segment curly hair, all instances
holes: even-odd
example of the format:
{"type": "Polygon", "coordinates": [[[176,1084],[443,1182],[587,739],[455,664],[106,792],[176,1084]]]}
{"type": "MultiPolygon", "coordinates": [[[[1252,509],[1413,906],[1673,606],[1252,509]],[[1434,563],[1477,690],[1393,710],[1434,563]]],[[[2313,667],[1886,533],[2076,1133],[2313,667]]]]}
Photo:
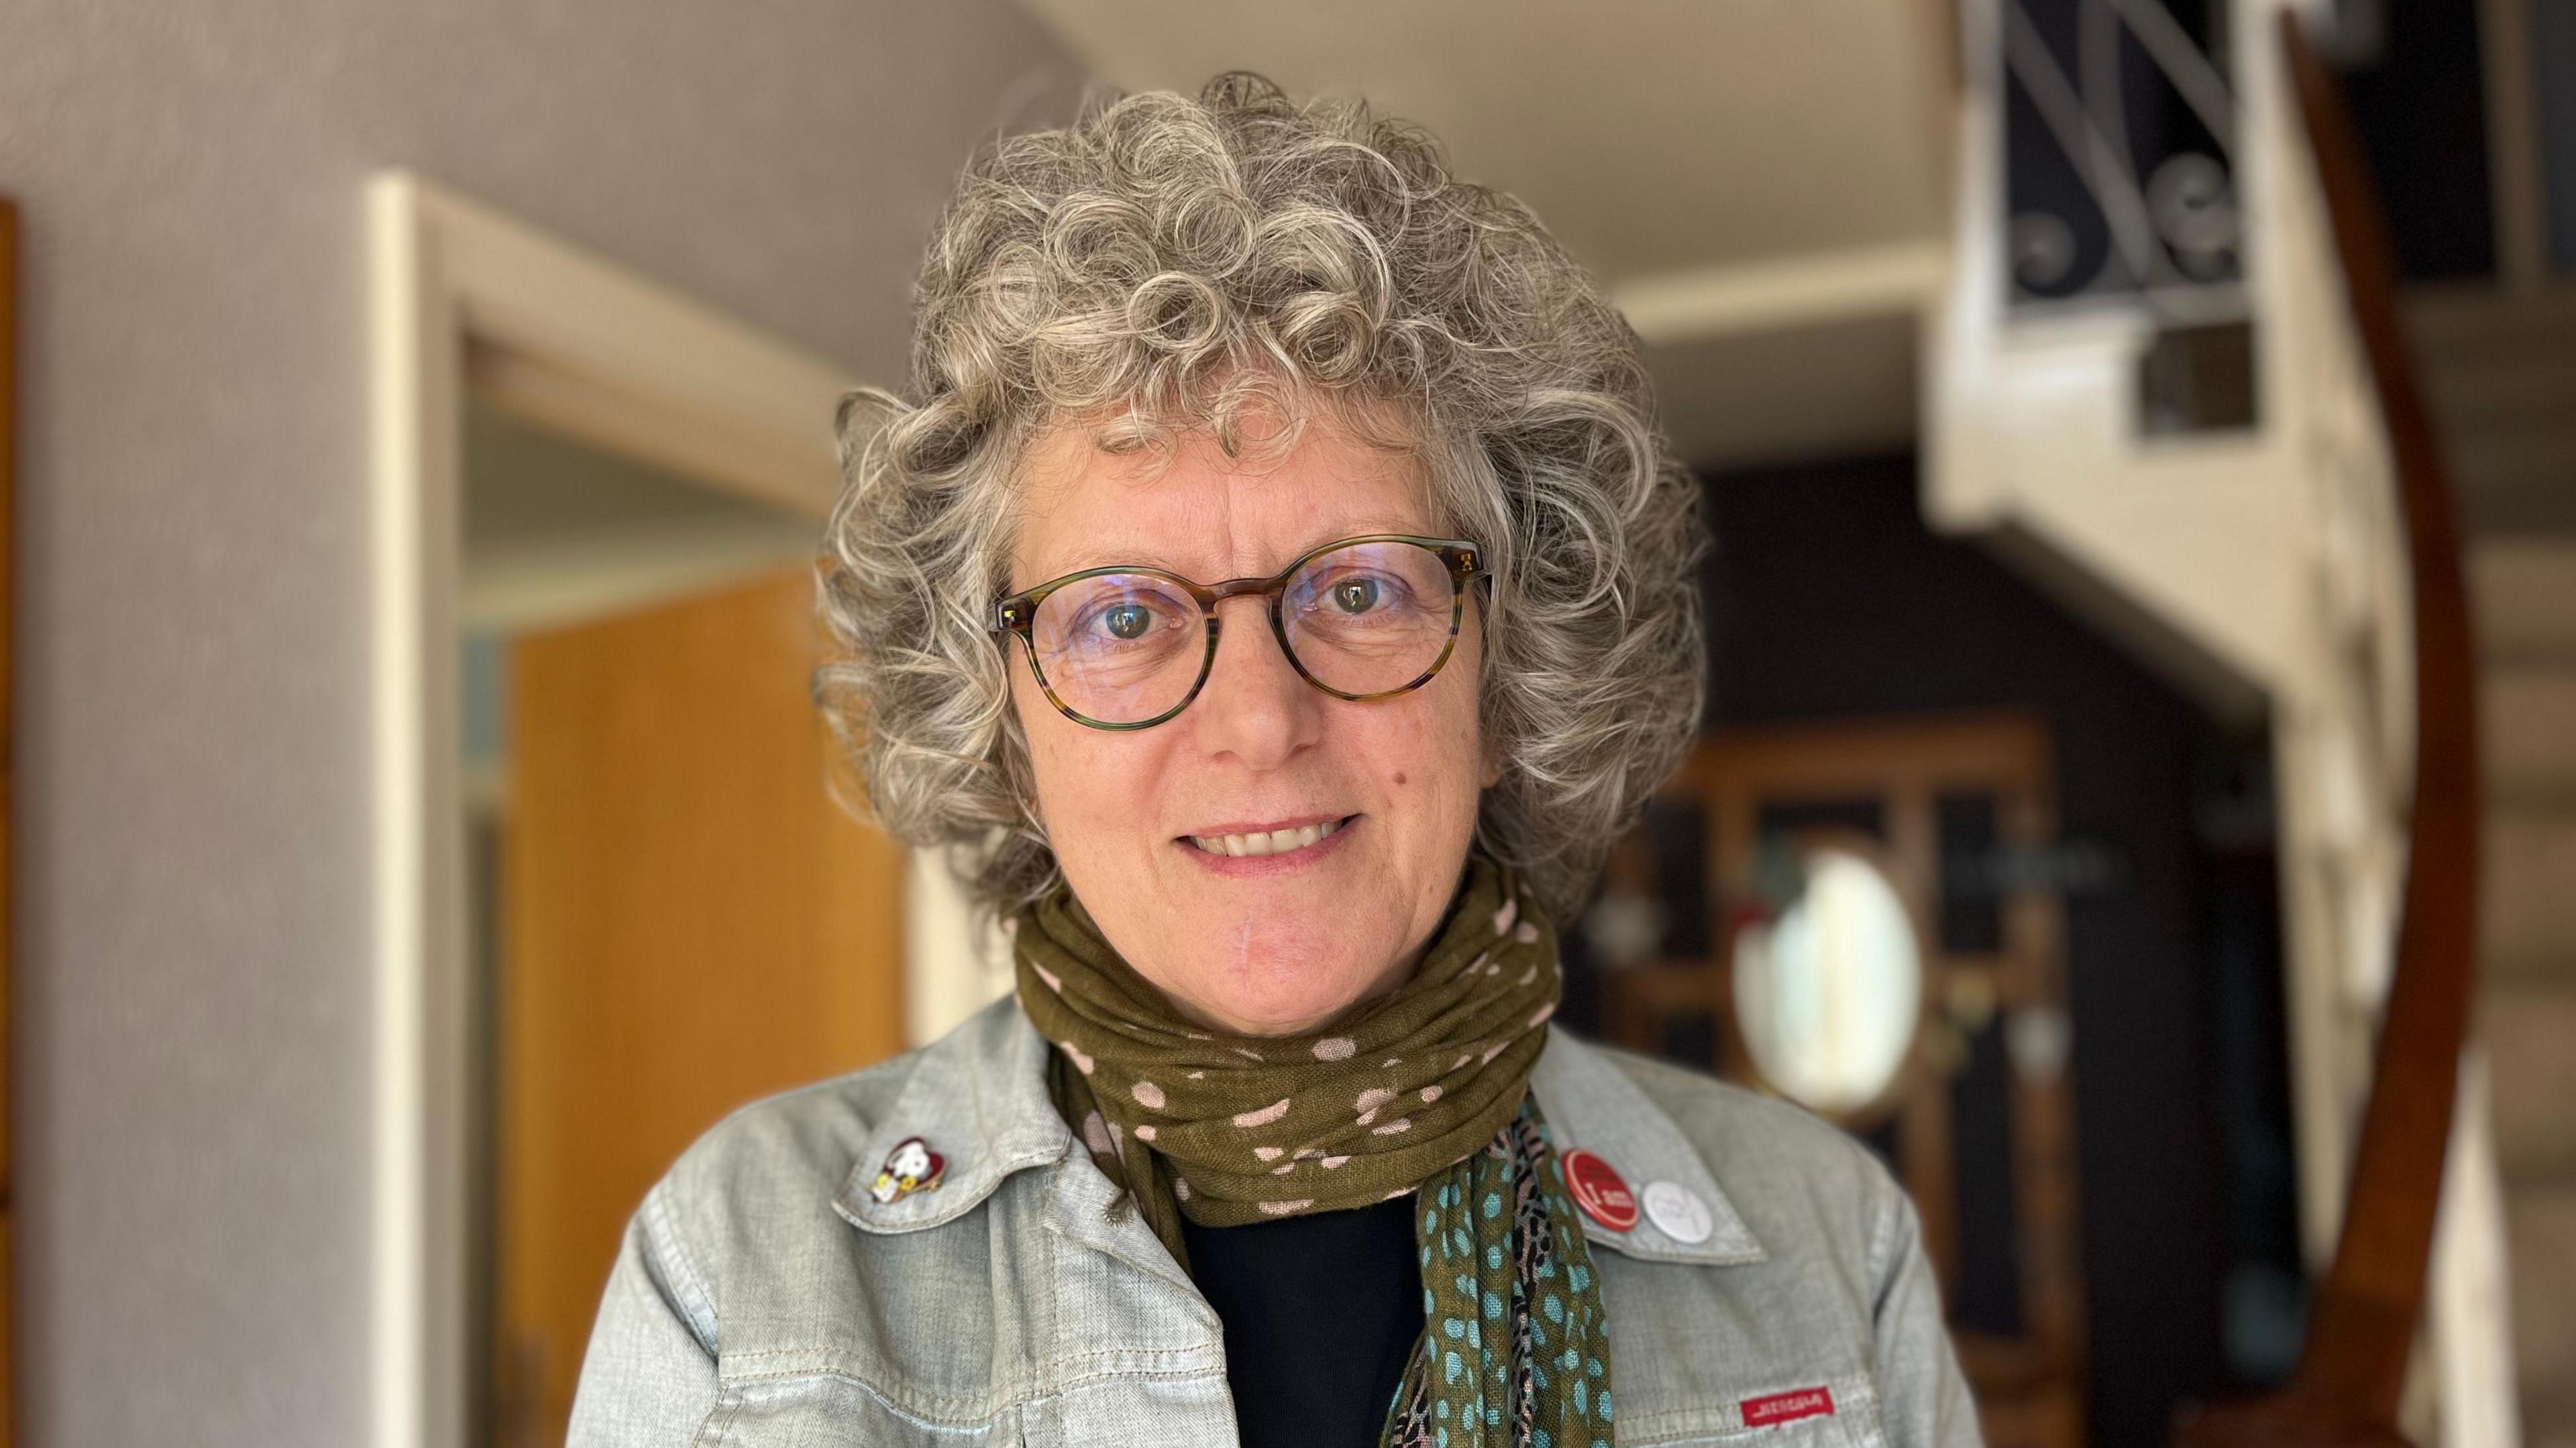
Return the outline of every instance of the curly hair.
{"type": "Polygon", "coordinates": [[[1162,91],[1091,104],[1071,127],[997,139],[971,161],[934,231],[917,283],[911,397],[866,387],[845,396],[837,420],[845,482],[817,571],[829,648],[814,683],[819,704],[856,766],[877,823],[912,844],[942,848],[977,902],[1004,911],[1054,888],[1060,874],[1031,797],[1033,775],[989,610],[1008,579],[1017,465],[1032,438],[1050,427],[1089,426],[1109,451],[1165,449],[1180,430],[1208,429],[1230,455],[1247,448],[1246,417],[1275,405],[1290,424],[1267,435],[1282,450],[1316,409],[1354,424],[1391,414],[1422,465],[1442,527],[1481,543],[1492,567],[1478,712],[1504,774],[1480,800],[1478,844],[1521,874],[1559,920],[1580,908],[1610,847],[1676,765],[1699,725],[1705,667],[1695,567],[1706,546],[1695,480],[1668,455],[1632,330],[1523,203],[1456,177],[1433,137],[1354,101],[1295,102],[1258,75],[1217,76],[1194,99],[1162,91]]]}

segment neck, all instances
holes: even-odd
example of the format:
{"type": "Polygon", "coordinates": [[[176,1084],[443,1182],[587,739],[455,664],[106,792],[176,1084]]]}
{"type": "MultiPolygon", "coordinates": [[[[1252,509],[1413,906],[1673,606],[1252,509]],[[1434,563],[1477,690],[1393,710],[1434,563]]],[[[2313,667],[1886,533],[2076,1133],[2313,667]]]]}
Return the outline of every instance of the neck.
{"type": "Polygon", "coordinates": [[[1145,978],[1175,1016],[1190,1024],[1218,1033],[1255,1038],[1288,1038],[1320,1033],[1369,1003],[1394,993],[1413,977],[1422,959],[1427,938],[1395,959],[1366,983],[1358,993],[1320,1012],[1291,1016],[1269,1015],[1230,1009],[1223,1003],[1198,1000],[1178,992],[1160,982],[1145,978]]]}

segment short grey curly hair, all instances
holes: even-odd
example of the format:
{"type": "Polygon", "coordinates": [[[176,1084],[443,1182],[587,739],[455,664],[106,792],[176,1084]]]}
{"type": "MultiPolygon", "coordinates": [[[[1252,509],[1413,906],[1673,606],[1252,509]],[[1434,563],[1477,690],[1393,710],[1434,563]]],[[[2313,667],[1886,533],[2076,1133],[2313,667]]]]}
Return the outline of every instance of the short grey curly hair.
{"type": "Polygon", "coordinates": [[[1521,874],[1560,921],[1581,908],[1609,848],[1677,764],[1699,725],[1705,668],[1695,565],[1706,547],[1696,482],[1666,451],[1632,330],[1524,204],[1455,177],[1431,136],[1355,101],[1294,102],[1258,75],[1216,77],[1194,98],[1154,92],[1090,105],[1072,126],[996,140],[971,161],[935,230],[918,280],[911,397],[865,387],[844,398],[837,421],[845,480],[818,572],[829,650],[814,682],[819,703],[857,767],[876,820],[900,839],[942,848],[979,904],[1008,911],[1058,883],[990,609],[1007,587],[1018,460],[1049,427],[1087,426],[1110,451],[1166,448],[1179,430],[1209,429],[1230,454],[1246,447],[1246,417],[1275,404],[1289,421],[1269,435],[1282,450],[1317,408],[1368,436],[1368,418],[1398,418],[1402,437],[1371,436],[1419,457],[1442,528],[1482,544],[1494,573],[1485,614],[1479,724],[1504,773],[1480,802],[1478,843],[1521,874]]]}

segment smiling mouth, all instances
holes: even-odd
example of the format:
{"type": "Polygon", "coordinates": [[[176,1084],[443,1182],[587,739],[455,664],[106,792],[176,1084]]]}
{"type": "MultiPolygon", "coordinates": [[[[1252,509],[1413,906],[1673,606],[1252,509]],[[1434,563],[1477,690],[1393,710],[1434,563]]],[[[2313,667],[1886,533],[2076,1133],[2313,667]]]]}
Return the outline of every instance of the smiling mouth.
{"type": "Polygon", "coordinates": [[[1183,837],[1203,853],[1225,857],[1256,857],[1282,855],[1315,846],[1358,817],[1348,816],[1335,820],[1325,821],[1289,829],[1241,834],[1193,835],[1183,837]]]}

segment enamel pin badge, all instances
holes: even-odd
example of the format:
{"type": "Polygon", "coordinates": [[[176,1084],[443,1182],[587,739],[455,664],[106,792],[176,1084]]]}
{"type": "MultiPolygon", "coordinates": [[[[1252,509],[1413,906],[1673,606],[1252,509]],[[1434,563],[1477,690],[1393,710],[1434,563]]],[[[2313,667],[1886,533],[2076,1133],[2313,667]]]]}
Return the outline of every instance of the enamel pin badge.
{"type": "Polygon", "coordinates": [[[1560,1160],[1565,1182],[1577,1206],[1600,1225],[1612,1231],[1626,1232],[1638,1225],[1639,1204],[1624,1178],[1600,1156],[1586,1149],[1579,1148],[1563,1153],[1560,1160]]]}
{"type": "Polygon", "coordinates": [[[892,1149],[871,1188],[871,1195],[879,1204],[887,1204],[916,1191],[934,1190],[940,1185],[946,1164],[943,1156],[930,1150],[920,1137],[904,1139],[892,1149]]]}

